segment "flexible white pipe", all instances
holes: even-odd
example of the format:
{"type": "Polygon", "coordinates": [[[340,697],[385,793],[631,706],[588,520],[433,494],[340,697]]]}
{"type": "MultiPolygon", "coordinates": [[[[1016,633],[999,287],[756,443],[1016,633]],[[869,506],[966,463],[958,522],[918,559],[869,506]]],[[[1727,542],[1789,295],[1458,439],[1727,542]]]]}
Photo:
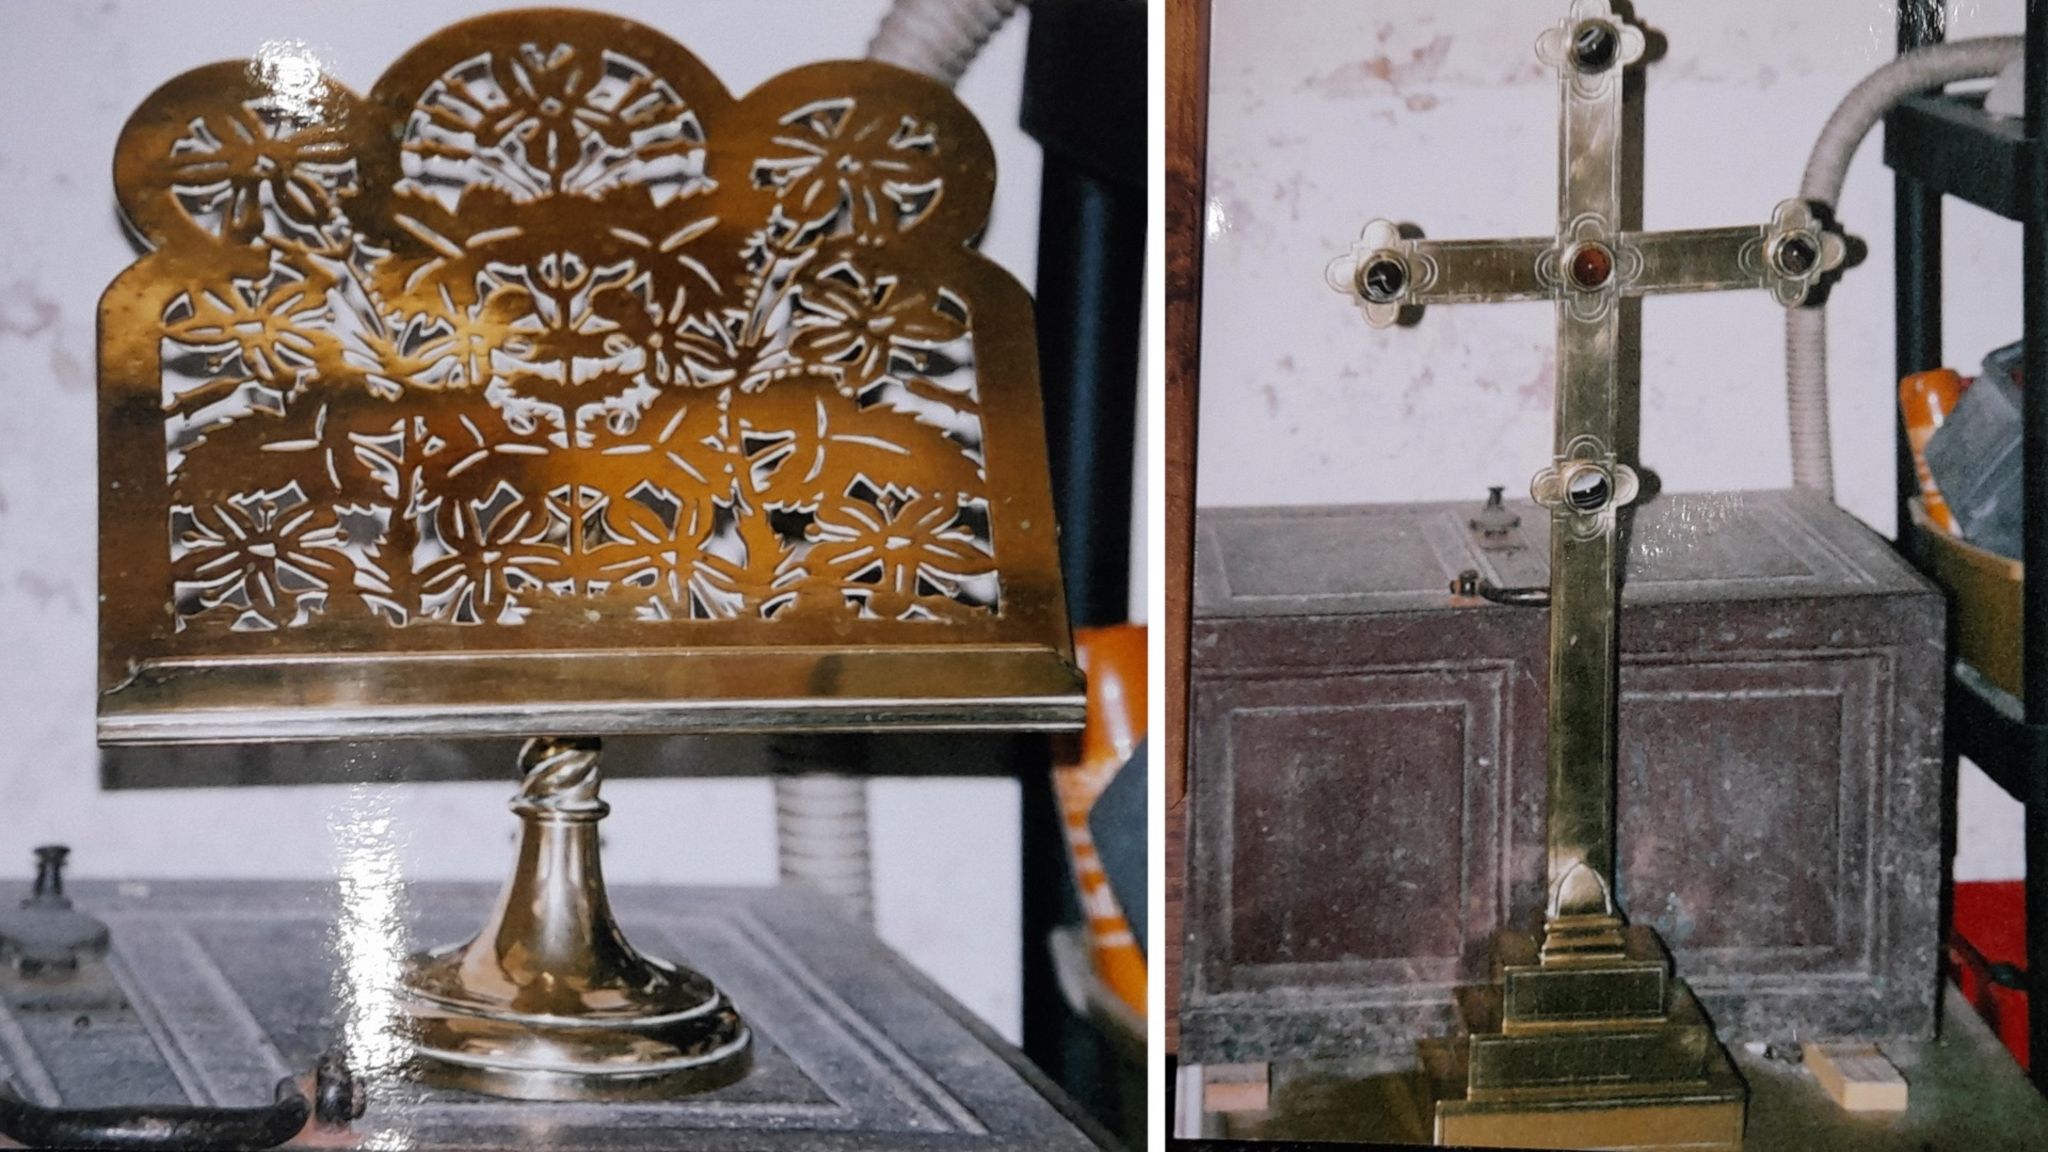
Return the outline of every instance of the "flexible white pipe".
{"type": "Polygon", "coordinates": [[[1013,14],[1020,0],[895,0],[869,44],[868,57],[927,75],[950,86],[956,82],[986,42],[1013,14]]]}
{"type": "Polygon", "coordinates": [[[847,913],[863,924],[873,922],[873,888],[866,781],[862,777],[833,773],[807,773],[774,777],[781,882],[806,884],[836,900],[847,913]]]}
{"type": "MultiPolygon", "coordinates": [[[[1833,210],[1840,197],[1849,164],[1864,137],[1900,100],[1960,81],[1995,76],[2023,51],[2023,39],[2015,36],[1964,40],[1913,50],[1878,69],[1852,89],[1824,126],[1807,165],[1799,197],[1833,210]]],[[[1794,484],[1835,497],[1828,411],[1825,311],[1820,307],[1788,309],[1786,329],[1788,396],[1794,484]]]]}

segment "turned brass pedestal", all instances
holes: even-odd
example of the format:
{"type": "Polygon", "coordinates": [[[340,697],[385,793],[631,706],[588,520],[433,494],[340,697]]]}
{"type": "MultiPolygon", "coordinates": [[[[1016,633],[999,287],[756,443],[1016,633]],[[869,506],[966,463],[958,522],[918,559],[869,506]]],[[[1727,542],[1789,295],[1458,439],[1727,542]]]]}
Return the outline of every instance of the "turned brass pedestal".
{"type": "Polygon", "coordinates": [[[709,980],[694,971],[642,955],[625,939],[609,908],[600,867],[597,827],[609,808],[599,797],[598,741],[546,739],[530,741],[521,755],[522,788],[510,806],[523,823],[517,865],[486,925],[471,941],[411,957],[403,977],[405,1004],[414,1026],[414,1077],[434,1085],[514,1098],[575,1100],[662,1097],[718,1087],[739,1079],[751,1064],[751,1034],[733,1006],[709,980]]]}
{"type": "Polygon", "coordinates": [[[1688,988],[1674,977],[1669,957],[1652,930],[1600,915],[1550,920],[1541,947],[1529,934],[1505,933],[1495,941],[1494,983],[1460,996],[1466,1034],[1451,1042],[1424,1042],[1420,1058],[1430,1087],[1435,1141],[1444,1145],[1616,1149],[1659,1148],[1740,1149],[1747,1091],[1688,988]]]}

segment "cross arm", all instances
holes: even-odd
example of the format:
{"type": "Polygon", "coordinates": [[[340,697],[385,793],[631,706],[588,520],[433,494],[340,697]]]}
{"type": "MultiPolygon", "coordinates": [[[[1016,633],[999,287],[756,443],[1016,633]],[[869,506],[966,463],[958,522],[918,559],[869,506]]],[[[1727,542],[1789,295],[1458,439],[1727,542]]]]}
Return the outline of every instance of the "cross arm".
{"type": "Polygon", "coordinates": [[[1766,288],[1782,306],[1798,306],[1847,259],[1847,243],[1841,232],[1816,217],[1810,205],[1797,199],[1780,203],[1768,224],[1661,232],[1633,232],[1603,237],[1595,227],[1589,235],[1438,241],[1405,234],[1388,220],[1371,221],[1351,249],[1330,263],[1325,275],[1331,287],[1350,296],[1373,327],[1385,327],[1398,322],[1406,311],[1435,303],[1468,303],[1534,299],[1578,300],[1595,312],[1601,297],[1766,288]]]}
{"type": "Polygon", "coordinates": [[[1552,237],[1436,241],[1407,235],[1389,221],[1376,220],[1367,225],[1357,244],[1330,264],[1326,275],[1332,287],[1351,296],[1372,326],[1385,327],[1396,322],[1403,310],[1429,305],[1553,298],[1554,288],[1539,274],[1542,257],[1556,246],[1552,237]]]}
{"type": "Polygon", "coordinates": [[[1554,242],[1546,237],[1485,240],[1416,241],[1414,247],[1415,257],[1428,268],[1428,281],[1417,284],[1408,296],[1415,304],[1489,302],[1522,299],[1548,299],[1553,293],[1537,274],[1538,259],[1554,242]]]}
{"type": "Polygon", "coordinates": [[[1800,200],[1787,200],[1778,206],[1770,223],[1764,225],[1625,234],[1618,239],[1624,266],[1619,290],[1629,296],[1760,288],[1770,290],[1779,303],[1788,307],[1802,303],[1818,281],[1844,264],[1848,248],[1844,237],[1815,218],[1811,208],[1800,200]]]}
{"type": "Polygon", "coordinates": [[[1760,254],[1769,229],[1752,226],[1722,228],[1626,234],[1619,239],[1623,252],[1632,252],[1640,262],[1632,277],[1625,281],[1623,291],[1632,296],[1766,287],[1767,275],[1760,254]]]}

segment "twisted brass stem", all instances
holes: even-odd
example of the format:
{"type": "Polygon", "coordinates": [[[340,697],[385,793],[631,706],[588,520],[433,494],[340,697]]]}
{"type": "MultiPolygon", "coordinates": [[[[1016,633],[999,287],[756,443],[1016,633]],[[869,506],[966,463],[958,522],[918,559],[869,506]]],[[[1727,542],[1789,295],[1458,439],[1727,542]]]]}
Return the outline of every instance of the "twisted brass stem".
{"type": "Polygon", "coordinates": [[[522,775],[520,790],[511,804],[514,812],[550,812],[588,814],[601,818],[610,808],[598,795],[603,778],[598,766],[602,741],[593,737],[553,737],[530,738],[523,746],[518,760],[522,775]]]}

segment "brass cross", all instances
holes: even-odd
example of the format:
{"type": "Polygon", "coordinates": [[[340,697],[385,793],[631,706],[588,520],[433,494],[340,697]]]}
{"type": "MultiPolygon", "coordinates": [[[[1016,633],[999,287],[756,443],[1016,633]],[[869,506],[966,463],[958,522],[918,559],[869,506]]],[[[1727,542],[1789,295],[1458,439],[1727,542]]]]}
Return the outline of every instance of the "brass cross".
{"type": "Polygon", "coordinates": [[[1643,57],[1643,30],[1619,19],[1608,0],[1574,0],[1569,17],[1541,35],[1536,52],[1558,72],[1562,104],[1559,143],[1559,213],[1554,236],[1433,242],[1381,219],[1367,224],[1358,243],[1330,266],[1331,285],[1352,296],[1375,328],[1416,319],[1423,304],[1554,299],[1558,324],[1554,462],[1532,480],[1531,497],[1551,513],[1551,603],[1548,713],[1546,958],[1619,948],[1621,918],[1613,897],[1616,670],[1619,560],[1616,515],[1638,495],[1638,474],[1615,454],[1618,393],[1636,374],[1622,372],[1618,301],[1648,294],[1766,288],[1786,307],[1800,305],[1819,281],[1844,262],[1846,242],[1799,199],[1781,202],[1767,225],[1651,233],[1620,231],[1623,71],[1643,57]]]}

